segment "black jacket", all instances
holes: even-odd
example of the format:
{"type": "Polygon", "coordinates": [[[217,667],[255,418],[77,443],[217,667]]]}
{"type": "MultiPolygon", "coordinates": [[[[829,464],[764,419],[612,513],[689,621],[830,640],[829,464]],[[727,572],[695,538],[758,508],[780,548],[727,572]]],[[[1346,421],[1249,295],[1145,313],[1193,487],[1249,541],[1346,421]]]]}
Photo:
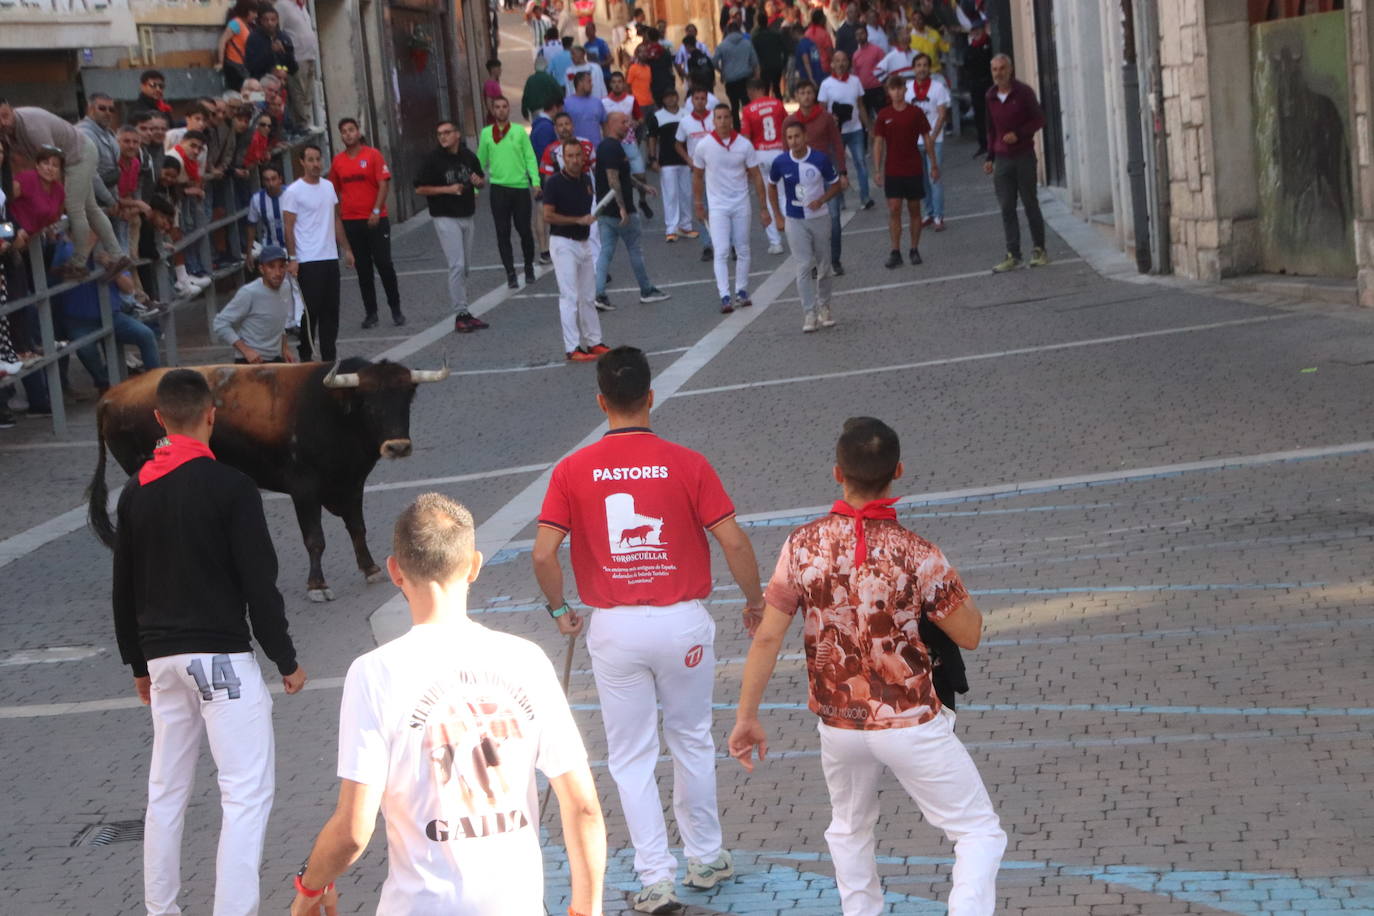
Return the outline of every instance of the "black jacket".
{"type": "Polygon", "coordinates": [[[135,676],[146,676],[148,659],[187,653],[230,653],[251,651],[250,631],[284,676],[298,667],[281,596],[276,587],[277,560],[256,485],[244,474],[205,456],[192,460],[144,486],[131,477],[119,497],[113,567],[113,602],[116,637],[123,662],[131,666],[135,676]]]}
{"type": "Polygon", "coordinates": [[[272,49],[273,38],[260,28],[255,28],[246,41],[244,55],[244,66],[249,76],[256,79],[274,71],[278,66],[284,67],[288,73],[295,74],[298,69],[293,42],[287,33],[279,29],[274,38],[282,43],[283,51],[279,54],[272,49]]]}

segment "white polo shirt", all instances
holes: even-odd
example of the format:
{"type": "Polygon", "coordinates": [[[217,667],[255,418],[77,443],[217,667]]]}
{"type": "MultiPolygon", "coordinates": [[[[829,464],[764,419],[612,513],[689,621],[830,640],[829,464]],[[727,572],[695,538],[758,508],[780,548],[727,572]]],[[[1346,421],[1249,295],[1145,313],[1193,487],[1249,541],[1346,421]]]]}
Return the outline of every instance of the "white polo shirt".
{"type": "Polygon", "coordinates": [[[708,209],[717,210],[734,210],[747,207],[749,202],[749,171],[760,165],[760,156],[751,142],[744,136],[736,133],[725,139],[721,139],[714,131],[700,141],[693,156],[693,166],[704,170],[708,209]]]}

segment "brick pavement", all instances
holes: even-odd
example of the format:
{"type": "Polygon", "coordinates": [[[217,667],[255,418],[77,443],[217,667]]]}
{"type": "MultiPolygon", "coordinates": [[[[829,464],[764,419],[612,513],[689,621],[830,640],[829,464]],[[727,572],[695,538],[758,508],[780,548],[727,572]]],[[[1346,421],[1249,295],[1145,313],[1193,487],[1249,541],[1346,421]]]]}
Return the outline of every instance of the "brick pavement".
{"type": "MultiPolygon", "coordinates": [[[[1372,726],[1367,654],[1372,455],[1357,454],[911,507],[902,516],[946,549],[988,613],[987,641],[969,659],[972,690],[958,719],[1011,836],[998,912],[1032,914],[1374,912],[1374,863],[1365,840],[1374,826],[1367,751],[1372,726]]],[[[745,514],[829,503],[828,450],[840,419],[863,410],[889,419],[903,434],[909,471],[901,495],[1368,439],[1371,393],[1353,359],[1374,337],[1365,316],[1335,311],[1219,330],[905,371],[685,396],[697,389],[1281,314],[1245,303],[1103,280],[1081,265],[840,296],[836,331],[801,337],[794,303],[776,302],[655,413],[662,432],[708,451],[745,514]]],[[[5,720],[0,785],[11,815],[0,823],[0,893],[14,912],[136,913],[141,893],[137,844],[73,849],[70,842],[87,825],[140,816],[150,732],[140,708],[5,720]]],[[[781,663],[766,716],[776,757],[749,779],[729,760],[719,769],[724,824],[743,873],[735,884],[691,899],[707,910],[748,914],[837,912],[822,835],[828,816],[812,716],[804,710],[800,661],[781,663]]],[[[466,376],[422,392],[414,411],[415,458],[378,467],[372,482],[395,483],[555,460],[597,424],[588,372],[562,367],[466,376]]],[[[81,531],[9,564],[0,636],[8,650],[60,645],[109,646],[107,556],[81,531]]],[[[287,882],[332,806],[335,687],[277,699],[278,789],[264,869],[265,912],[286,910],[287,882]]],[[[303,601],[303,554],[286,501],[268,501],[291,618],[312,677],[337,677],[372,642],[366,616],[392,593],[353,573],[340,525],[327,523],[326,568],[339,599],[326,606],[303,601]]],[[[492,312],[493,332],[443,340],[408,361],[476,371],[548,363],[556,336],[548,279],[492,312]]],[[[892,913],[942,912],[951,852],[893,784],[877,839],[892,913]]],[[[997,217],[971,217],[923,244],[927,268],[882,271],[880,217],[855,214],[840,291],[971,272],[989,264],[997,217]]],[[[0,667],[0,708],[128,696],[128,678],[110,653],[82,661],[0,667]]],[[[609,338],[663,351],[688,347],[718,323],[710,284],[696,282],[659,307],[623,306],[604,318],[609,338]]],[[[7,536],[76,503],[91,455],[68,448],[46,466],[31,453],[2,454],[17,504],[1,531],[7,536]]],[[[206,908],[217,825],[217,794],[205,759],[187,823],[185,904],[192,913],[206,908]]],[[[518,544],[478,580],[473,606],[492,610],[532,602],[537,591],[518,544]]],[[[719,578],[719,704],[733,703],[745,649],[728,579],[719,578]]],[[[531,471],[447,488],[485,520],[537,476],[531,471]]],[[[386,870],[381,838],[345,879],[345,912],[370,912],[386,870]]],[[[688,249],[648,239],[655,280],[692,284],[709,274],[688,249]]],[[[605,754],[584,652],[570,692],[594,761],[605,754]]],[[[483,623],[530,636],[561,659],[562,644],[540,612],[490,612],[483,623]]],[[[610,886],[628,886],[623,820],[605,767],[596,769],[615,850],[610,886]]],[[[991,196],[970,165],[952,166],[951,215],[986,211],[991,196]]],[[[374,549],[414,487],[369,494],[374,549]]],[[[442,313],[425,274],[402,279],[418,327],[442,313]]],[[[750,526],[765,571],[789,527],[762,522],[750,526]]],[[[561,841],[552,815],[548,822],[549,904],[558,905],[561,841]]],[[[407,250],[436,262],[426,229],[407,250]]],[[[734,714],[721,707],[716,730],[722,741],[734,714]]]]}

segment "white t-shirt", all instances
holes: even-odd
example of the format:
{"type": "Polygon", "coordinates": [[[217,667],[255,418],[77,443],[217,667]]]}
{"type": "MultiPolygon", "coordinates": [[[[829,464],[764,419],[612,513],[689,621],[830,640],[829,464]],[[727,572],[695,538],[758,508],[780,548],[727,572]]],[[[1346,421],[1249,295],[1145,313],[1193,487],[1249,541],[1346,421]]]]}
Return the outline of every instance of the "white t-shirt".
{"type": "Polygon", "coordinates": [[[860,79],[851,73],[844,82],[833,76],[827,77],[820,86],[817,98],[819,103],[834,115],[840,124],[840,133],[845,134],[860,130],[863,126],[858,112],[864,92],[860,79]],[[849,117],[842,121],[835,109],[837,105],[850,107],[849,117]]]}
{"type": "Polygon", "coordinates": [[[713,109],[709,104],[704,116],[700,118],[693,112],[689,110],[682,114],[676,136],[677,141],[684,143],[689,161],[694,159],[699,142],[713,131],[713,109]]]}
{"type": "Polygon", "coordinates": [[[396,916],[437,916],[455,913],[539,914],[543,905],[543,868],[540,848],[535,768],[552,779],[586,763],[586,752],[551,663],[537,646],[522,638],[493,631],[471,621],[415,626],[406,634],[356,659],[347,674],[341,703],[338,777],[383,789],[381,808],[386,824],[388,871],[376,912],[396,916]]]}
{"type": "MultiPolygon", "coordinates": [[[[704,169],[707,204],[711,210],[734,210],[749,206],[749,171],[760,166],[760,156],[751,142],[744,135],[734,134],[727,140],[722,140],[713,132],[698,143],[692,158],[694,167],[704,169]]],[[[770,155],[769,164],[774,157],[770,155]]]]}
{"type": "MultiPolygon", "coordinates": [[[[907,102],[921,108],[933,132],[938,119],[940,107],[948,108],[951,104],[951,94],[943,82],[937,78],[931,78],[926,100],[921,101],[916,98],[914,81],[908,84],[905,98],[907,102]]],[[[937,145],[943,141],[943,131],[935,137],[937,145]]],[[[924,137],[917,139],[920,147],[924,148],[924,137]]]]}
{"type": "Polygon", "coordinates": [[[326,261],[337,260],[339,256],[335,234],[335,207],[338,201],[333,183],[322,178],[312,185],[302,177],[290,184],[282,194],[281,205],[283,212],[295,214],[294,236],[296,260],[300,262],[326,261]]]}

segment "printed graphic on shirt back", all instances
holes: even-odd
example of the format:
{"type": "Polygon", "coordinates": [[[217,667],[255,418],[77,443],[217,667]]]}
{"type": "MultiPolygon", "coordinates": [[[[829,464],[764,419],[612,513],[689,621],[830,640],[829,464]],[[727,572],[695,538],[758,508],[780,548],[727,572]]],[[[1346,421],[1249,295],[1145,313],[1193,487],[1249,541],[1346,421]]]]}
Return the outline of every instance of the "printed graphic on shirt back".
{"type": "Polygon", "coordinates": [[[626,493],[612,493],[605,498],[605,503],[609,548],[613,557],[631,559],[667,559],[664,549],[668,546],[663,539],[664,519],[637,513],[633,495],[626,493]]]}
{"type": "Polygon", "coordinates": [[[521,725],[532,721],[532,707],[524,691],[489,673],[462,673],[458,679],[461,683],[437,684],[428,691],[410,718],[409,727],[422,732],[422,755],[437,790],[438,809],[424,828],[431,841],[444,842],[498,835],[528,827],[524,781],[508,776],[503,767],[503,748],[528,739],[521,725]]]}

